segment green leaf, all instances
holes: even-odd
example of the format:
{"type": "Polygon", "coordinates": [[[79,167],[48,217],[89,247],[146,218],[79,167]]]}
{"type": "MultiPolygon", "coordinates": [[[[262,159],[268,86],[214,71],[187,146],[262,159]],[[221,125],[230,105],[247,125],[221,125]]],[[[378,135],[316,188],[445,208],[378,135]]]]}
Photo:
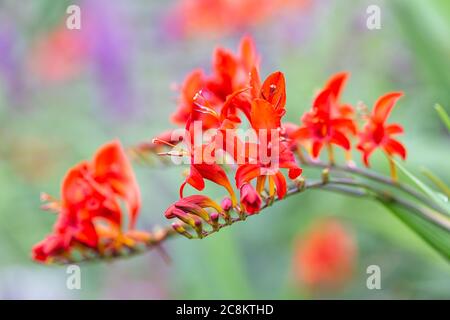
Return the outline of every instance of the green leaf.
{"type": "Polygon", "coordinates": [[[446,126],[449,131],[450,131],[450,118],[446,111],[440,104],[436,104],[435,107],[436,110],[442,121],[446,126]]]}
{"type": "Polygon", "coordinates": [[[447,262],[450,262],[450,233],[426,220],[409,212],[404,208],[392,202],[382,202],[387,209],[388,209],[420,237],[443,257],[445,258],[447,262]]]}
{"type": "Polygon", "coordinates": [[[443,181],[438,177],[430,170],[426,168],[422,168],[421,170],[424,175],[438,188],[445,194],[442,196],[446,196],[448,199],[450,196],[450,187],[443,181]]]}
{"type": "Polygon", "coordinates": [[[447,215],[450,215],[450,207],[448,203],[436,192],[429,187],[423,182],[406,169],[403,165],[401,165],[398,161],[394,160],[394,161],[396,165],[418,188],[434,202],[441,208],[442,208],[447,215]]]}

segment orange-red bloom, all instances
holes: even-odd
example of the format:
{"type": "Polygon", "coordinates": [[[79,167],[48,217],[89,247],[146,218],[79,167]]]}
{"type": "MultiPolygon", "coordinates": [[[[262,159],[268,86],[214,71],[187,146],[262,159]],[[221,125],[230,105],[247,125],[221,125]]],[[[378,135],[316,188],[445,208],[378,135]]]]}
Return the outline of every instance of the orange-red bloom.
{"type": "Polygon", "coordinates": [[[350,232],[339,221],[333,220],[326,220],[315,224],[308,232],[297,241],[294,254],[294,273],[298,281],[302,284],[313,290],[320,289],[333,289],[340,286],[348,280],[352,274],[354,268],[356,257],[356,247],[355,242],[350,232]]]}
{"type": "MultiPolygon", "coordinates": [[[[217,118],[210,113],[211,109],[216,115],[221,115],[221,109],[228,96],[249,86],[252,70],[258,69],[259,59],[253,41],[250,37],[243,37],[240,44],[239,54],[237,55],[223,48],[216,48],[213,59],[213,73],[208,76],[200,69],[195,70],[187,76],[181,88],[181,95],[178,104],[178,108],[172,116],[172,121],[177,124],[183,126],[189,121],[202,120],[204,129],[218,127],[217,118]],[[198,109],[202,111],[206,106],[207,112],[197,112],[192,119],[193,110],[198,109]]],[[[235,98],[242,100],[238,103],[235,103],[233,108],[227,111],[235,115],[238,108],[248,115],[251,98],[248,93],[235,98]]]]}
{"type": "Polygon", "coordinates": [[[303,115],[302,119],[303,125],[293,134],[293,138],[302,141],[310,142],[312,145],[311,153],[314,158],[318,157],[324,145],[330,148],[332,144],[337,145],[349,151],[351,146],[348,136],[348,131],[356,135],[356,128],[353,120],[342,116],[340,114],[344,108],[340,108],[333,112],[340,105],[336,103],[338,95],[327,87],[325,90],[321,91],[314,101],[312,109],[303,115]],[[338,112],[338,116],[333,115],[338,112]]]}
{"type": "Polygon", "coordinates": [[[360,140],[357,148],[363,153],[363,161],[366,166],[369,166],[369,156],[378,148],[382,149],[387,154],[389,158],[396,154],[400,156],[402,159],[406,159],[406,150],[402,143],[391,137],[397,134],[403,133],[403,128],[398,124],[386,124],[387,119],[389,116],[398,99],[403,95],[401,92],[392,92],[380,97],[375,104],[372,114],[369,117],[366,124],[360,133],[360,140]]]}
{"type": "Polygon", "coordinates": [[[103,231],[111,229],[113,233],[119,234],[122,230],[124,219],[120,204],[122,200],[127,206],[129,217],[129,230],[134,229],[138,212],[140,208],[140,192],[130,164],[127,159],[124,150],[118,141],[113,141],[100,148],[95,155],[92,162],[84,161],[70,169],[63,181],[61,191],[61,201],[53,201],[45,207],[58,212],[58,218],[52,234],[33,248],[33,259],[44,262],[50,258],[63,256],[69,254],[73,248],[81,247],[87,247],[97,250],[103,240],[120,240],[118,239],[102,239],[103,231]]]}
{"type": "Polygon", "coordinates": [[[256,146],[258,153],[257,160],[252,162],[250,158],[246,163],[239,166],[236,172],[235,178],[237,187],[241,189],[243,185],[248,183],[257,178],[257,188],[258,193],[262,193],[267,178],[269,185],[269,195],[274,197],[275,189],[279,200],[283,198],[287,190],[286,181],[280,170],[282,168],[289,169],[289,178],[294,179],[298,177],[302,171],[296,163],[288,142],[284,141],[281,135],[282,130],[281,123],[281,119],[285,113],[286,96],[284,75],[280,72],[275,72],[268,77],[264,82],[259,91],[258,97],[253,100],[251,105],[250,122],[253,129],[258,133],[262,133],[266,132],[266,135],[259,134],[259,138],[265,138],[265,141],[258,141],[256,146]]]}

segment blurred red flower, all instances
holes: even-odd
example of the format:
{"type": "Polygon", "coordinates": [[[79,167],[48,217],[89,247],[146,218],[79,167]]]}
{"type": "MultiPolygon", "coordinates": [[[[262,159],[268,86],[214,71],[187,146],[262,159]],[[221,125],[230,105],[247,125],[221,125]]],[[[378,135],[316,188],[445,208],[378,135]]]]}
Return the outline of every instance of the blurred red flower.
{"type": "Polygon", "coordinates": [[[357,250],[355,241],[350,231],[336,219],[327,219],[315,223],[311,228],[296,241],[294,255],[294,275],[299,284],[306,286],[309,290],[335,289],[344,284],[352,275],[356,260],[357,250]]]}
{"type": "Polygon", "coordinates": [[[80,72],[89,54],[89,48],[81,32],[69,30],[65,25],[62,25],[53,30],[48,34],[37,42],[33,51],[33,56],[30,60],[32,70],[38,74],[43,79],[50,82],[59,82],[71,78],[80,72]]]}
{"type": "Polygon", "coordinates": [[[225,34],[264,23],[284,11],[291,11],[305,8],[310,2],[310,0],[179,0],[168,19],[168,24],[171,30],[175,31],[183,36],[191,36],[205,33],[218,35],[225,34]]]}
{"type": "Polygon", "coordinates": [[[70,254],[72,248],[79,248],[88,247],[96,250],[103,246],[112,242],[116,245],[133,241],[122,234],[124,216],[120,204],[120,199],[126,204],[129,217],[129,231],[134,229],[140,205],[140,192],[130,164],[127,159],[124,150],[118,141],[113,141],[100,148],[96,153],[92,162],[84,161],[70,169],[63,181],[61,191],[61,201],[57,201],[46,195],[44,200],[51,200],[44,208],[58,213],[58,218],[54,227],[53,233],[33,248],[33,259],[44,262],[51,258],[70,254]],[[114,239],[105,239],[113,235],[114,239]]]}

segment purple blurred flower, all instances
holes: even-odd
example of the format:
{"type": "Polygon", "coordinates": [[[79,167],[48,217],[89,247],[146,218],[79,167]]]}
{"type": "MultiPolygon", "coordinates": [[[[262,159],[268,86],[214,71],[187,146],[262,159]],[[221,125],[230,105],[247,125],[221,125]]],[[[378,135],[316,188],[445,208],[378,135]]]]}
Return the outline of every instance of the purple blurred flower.
{"type": "Polygon", "coordinates": [[[116,113],[123,115],[127,114],[133,111],[133,96],[129,73],[130,53],[130,40],[123,17],[119,13],[120,9],[116,2],[101,0],[96,1],[86,1],[81,4],[82,16],[82,32],[88,42],[90,53],[91,62],[106,103],[107,105],[111,106],[116,113]]]}
{"type": "Polygon", "coordinates": [[[0,24],[0,75],[3,79],[5,84],[6,93],[11,104],[15,105],[19,105],[23,97],[24,89],[24,84],[22,76],[22,66],[20,62],[20,54],[18,46],[18,39],[16,31],[12,24],[4,22],[0,24]]]}

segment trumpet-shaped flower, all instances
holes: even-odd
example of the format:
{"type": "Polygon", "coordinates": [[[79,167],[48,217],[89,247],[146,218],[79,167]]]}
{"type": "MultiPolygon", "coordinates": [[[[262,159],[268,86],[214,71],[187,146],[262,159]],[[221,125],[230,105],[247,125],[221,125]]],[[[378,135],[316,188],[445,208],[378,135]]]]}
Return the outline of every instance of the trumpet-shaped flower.
{"type": "MultiPolygon", "coordinates": [[[[318,157],[323,147],[327,146],[330,151],[332,145],[337,145],[349,151],[351,146],[348,136],[347,138],[348,131],[356,135],[356,128],[352,119],[341,117],[334,117],[332,110],[333,104],[336,99],[335,95],[331,90],[326,89],[317,96],[310,111],[304,114],[302,118],[303,125],[293,134],[293,137],[298,140],[311,142],[312,148],[311,153],[314,158],[318,157]]],[[[331,154],[329,160],[333,160],[331,154]]]]}
{"type": "Polygon", "coordinates": [[[357,148],[362,152],[364,165],[369,166],[369,156],[377,149],[382,149],[390,158],[397,153],[402,159],[406,159],[406,149],[403,144],[396,140],[391,136],[403,133],[403,128],[397,124],[386,124],[387,119],[389,116],[398,99],[402,96],[402,92],[392,92],[380,97],[375,104],[372,114],[368,118],[366,124],[360,133],[360,139],[357,148]]]}
{"type": "Polygon", "coordinates": [[[127,159],[123,149],[119,142],[113,141],[100,148],[95,155],[92,162],[84,161],[70,169],[63,181],[61,191],[61,201],[54,200],[44,207],[58,212],[58,218],[52,234],[33,248],[33,257],[37,260],[45,262],[47,259],[70,253],[72,248],[81,247],[88,247],[94,249],[98,249],[102,239],[98,229],[100,225],[106,223],[109,228],[121,233],[123,222],[123,213],[119,201],[125,202],[129,216],[129,230],[134,229],[140,206],[140,192],[130,164],[127,159]]]}

